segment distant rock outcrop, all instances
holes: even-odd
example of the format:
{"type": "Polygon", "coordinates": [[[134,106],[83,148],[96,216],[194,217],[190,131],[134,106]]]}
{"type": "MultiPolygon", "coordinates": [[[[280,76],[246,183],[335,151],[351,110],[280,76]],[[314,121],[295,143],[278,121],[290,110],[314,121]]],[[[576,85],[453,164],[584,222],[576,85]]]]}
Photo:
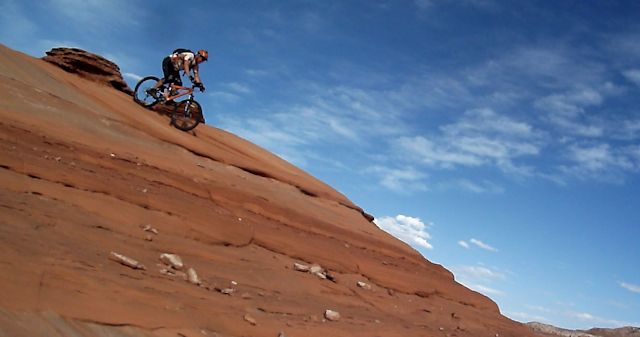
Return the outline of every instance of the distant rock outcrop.
{"type": "Polygon", "coordinates": [[[571,330],[559,328],[551,325],[536,322],[526,323],[534,332],[548,336],[577,337],[640,337],[640,328],[632,327],[625,327],[613,329],[597,328],[593,328],[589,330],[571,330]]]}
{"type": "Polygon", "coordinates": [[[128,94],[132,95],[133,91],[123,79],[118,66],[114,63],[98,55],[76,48],[54,48],[45,53],[48,55],[42,58],[42,59],[58,66],[68,72],[77,74],[90,80],[108,85],[128,94]]]}

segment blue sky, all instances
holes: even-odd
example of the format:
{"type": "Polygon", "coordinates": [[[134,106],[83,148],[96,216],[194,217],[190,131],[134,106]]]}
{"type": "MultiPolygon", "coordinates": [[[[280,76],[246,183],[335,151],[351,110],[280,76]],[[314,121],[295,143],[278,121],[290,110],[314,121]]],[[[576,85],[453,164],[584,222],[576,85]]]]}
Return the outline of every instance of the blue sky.
{"type": "Polygon", "coordinates": [[[201,69],[207,92],[196,96],[205,110],[208,123],[235,133],[257,143],[329,183],[377,218],[379,225],[418,249],[423,255],[453,271],[460,282],[495,299],[504,314],[519,321],[540,321],[568,328],[604,327],[640,324],[640,3],[635,1],[501,1],[486,0],[326,1],[192,1],[181,6],[168,1],[84,0],[1,1],[0,6],[0,43],[38,57],[53,46],[76,46],[115,60],[132,86],[140,76],[161,74],[160,60],[174,48],[208,49],[212,57],[201,69]]]}

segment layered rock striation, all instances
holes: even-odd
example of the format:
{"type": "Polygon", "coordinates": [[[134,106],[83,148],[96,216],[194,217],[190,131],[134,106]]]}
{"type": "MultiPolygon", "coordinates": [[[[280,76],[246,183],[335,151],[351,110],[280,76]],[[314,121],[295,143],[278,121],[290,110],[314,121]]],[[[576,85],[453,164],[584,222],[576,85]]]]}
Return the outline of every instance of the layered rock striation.
{"type": "MultiPolygon", "coordinates": [[[[206,126],[186,134],[171,127],[167,118],[135,105],[130,96],[113,86],[113,77],[86,65],[102,63],[87,53],[73,52],[89,62],[60,62],[66,69],[0,46],[0,238],[0,331],[12,336],[279,336],[478,336],[525,337],[535,335],[525,326],[501,315],[495,302],[455,282],[451,272],[426,260],[415,250],[371,224],[369,216],[336,190],[269,152],[226,131],[206,126]]],[[[118,69],[105,63],[104,68],[118,69]]]]}

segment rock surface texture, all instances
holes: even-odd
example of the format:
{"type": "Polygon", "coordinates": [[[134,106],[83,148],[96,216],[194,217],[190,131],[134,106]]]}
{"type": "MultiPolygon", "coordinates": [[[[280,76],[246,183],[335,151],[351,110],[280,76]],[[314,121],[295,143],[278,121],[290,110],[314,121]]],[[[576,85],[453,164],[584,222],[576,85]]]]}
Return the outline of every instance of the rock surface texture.
{"type": "Polygon", "coordinates": [[[535,332],[543,336],[578,337],[640,337],[640,328],[636,327],[625,327],[612,329],[602,328],[594,328],[587,330],[572,330],[559,328],[551,325],[535,322],[531,322],[526,324],[535,332]]]}
{"type": "MultiPolygon", "coordinates": [[[[171,127],[167,118],[133,104],[131,96],[103,84],[113,85],[111,76],[76,76],[88,72],[86,64],[102,64],[97,57],[78,52],[87,63],[64,62],[69,70],[0,46],[0,261],[0,336],[241,336],[268,337],[373,336],[485,336],[520,337],[535,336],[530,329],[501,315],[495,302],[457,283],[449,271],[424,259],[418,252],[374,226],[369,215],[331,187],[254,144],[222,130],[205,126],[187,134],[171,127]],[[197,278],[168,266],[158,257],[166,251],[180,256],[186,267],[197,271],[197,278]],[[111,251],[133,259],[147,269],[135,268],[112,261],[111,251]],[[324,277],[294,270],[294,263],[321,266],[324,277]],[[341,314],[339,321],[328,322],[322,315],[328,307],[341,314]],[[366,291],[356,284],[364,279],[371,288],[366,291]]],[[[64,53],[48,57],[65,59],[64,53]]]]}
{"type": "Polygon", "coordinates": [[[76,48],[54,48],[47,52],[43,60],[54,64],[68,72],[77,74],[92,81],[105,84],[132,96],[133,91],[123,79],[120,69],[116,64],[98,55],[76,48]]]}

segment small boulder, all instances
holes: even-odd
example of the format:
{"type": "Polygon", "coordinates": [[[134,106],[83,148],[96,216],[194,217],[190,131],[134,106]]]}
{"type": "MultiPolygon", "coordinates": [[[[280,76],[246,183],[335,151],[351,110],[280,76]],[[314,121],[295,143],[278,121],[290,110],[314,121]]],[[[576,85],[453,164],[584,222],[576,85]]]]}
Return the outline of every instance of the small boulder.
{"type": "Polygon", "coordinates": [[[189,268],[187,271],[187,278],[190,283],[197,285],[201,285],[202,282],[200,280],[196,272],[193,268],[189,268]]]}
{"type": "Polygon", "coordinates": [[[180,270],[184,268],[184,265],[181,258],[178,255],[174,254],[164,253],[160,255],[160,260],[167,265],[173,268],[173,269],[180,270]]]}
{"type": "Polygon", "coordinates": [[[341,318],[340,313],[332,310],[327,309],[324,314],[324,316],[327,320],[332,321],[337,321],[341,318]]]}
{"type": "Polygon", "coordinates": [[[146,270],[146,267],[139,262],[138,261],[126,256],[117,253],[112,251],[111,253],[110,251],[109,259],[110,259],[133,269],[139,269],[146,270]]]}
{"type": "Polygon", "coordinates": [[[294,263],[294,270],[302,272],[309,272],[310,269],[309,266],[297,263],[294,263]]]}
{"type": "Polygon", "coordinates": [[[369,290],[372,288],[371,285],[368,284],[364,282],[360,281],[358,281],[357,284],[357,286],[364,289],[369,290]]]}
{"type": "Polygon", "coordinates": [[[257,325],[257,321],[251,315],[247,314],[245,314],[243,318],[246,321],[252,325],[257,325]]]}

